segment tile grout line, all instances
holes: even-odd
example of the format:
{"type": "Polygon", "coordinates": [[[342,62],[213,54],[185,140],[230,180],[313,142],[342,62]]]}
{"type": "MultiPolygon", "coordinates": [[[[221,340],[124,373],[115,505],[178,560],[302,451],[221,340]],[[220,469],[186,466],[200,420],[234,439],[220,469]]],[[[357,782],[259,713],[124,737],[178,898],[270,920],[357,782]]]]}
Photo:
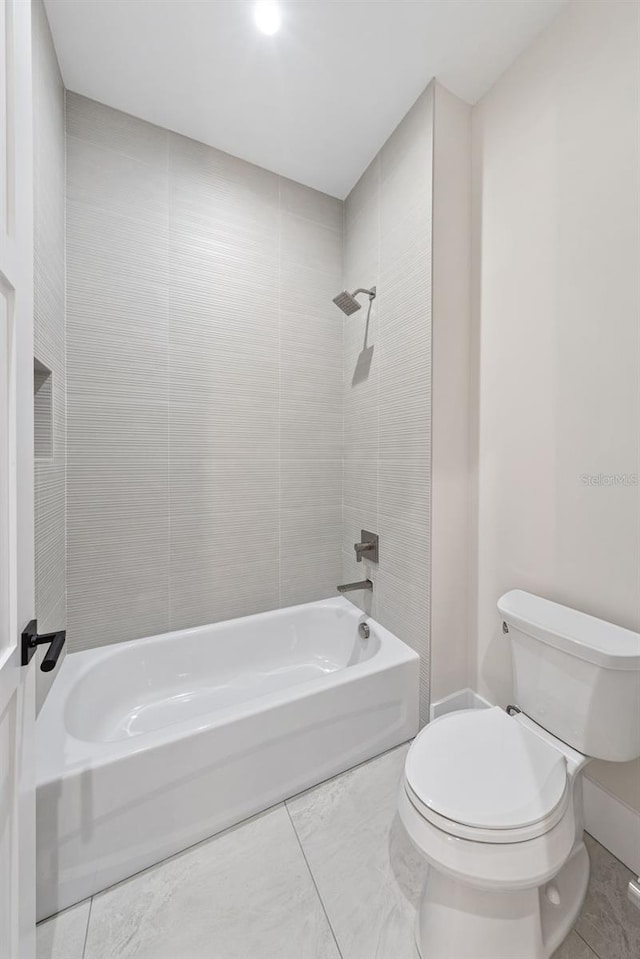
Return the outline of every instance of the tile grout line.
{"type": "Polygon", "coordinates": [[[86,950],[88,938],[89,928],[91,917],[94,895],[90,899],[88,916],[87,921],[84,938],[82,952],[82,959],[85,959],[86,950]]]}
{"type": "Polygon", "coordinates": [[[572,930],[581,941],[585,944],[587,948],[593,955],[597,959],[604,959],[590,944],[578,931],[574,922],[572,930]]]}
{"type": "Polygon", "coordinates": [[[302,842],[298,833],[288,805],[288,799],[283,802],[298,844],[305,863],[307,868],[327,922],[340,959],[344,958],[338,942],[337,937],[321,894],[311,867],[306,855],[302,842]]]}

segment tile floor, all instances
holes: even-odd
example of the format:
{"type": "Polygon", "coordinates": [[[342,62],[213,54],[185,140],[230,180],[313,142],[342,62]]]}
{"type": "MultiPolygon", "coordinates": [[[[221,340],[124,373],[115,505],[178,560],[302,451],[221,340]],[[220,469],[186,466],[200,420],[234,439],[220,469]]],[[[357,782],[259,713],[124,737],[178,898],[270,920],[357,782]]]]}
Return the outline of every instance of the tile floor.
{"type": "MultiPolygon", "coordinates": [[[[407,748],[402,746],[310,790],[101,893],[38,926],[38,959],[333,959],[416,959],[413,931],[415,911],[424,877],[424,866],[408,842],[395,814],[396,792],[407,748]]],[[[626,886],[632,873],[597,843],[587,836],[593,872],[586,902],[575,928],[553,959],[638,959],[640,955],[640,913],[626,900],[626,886]]]]}

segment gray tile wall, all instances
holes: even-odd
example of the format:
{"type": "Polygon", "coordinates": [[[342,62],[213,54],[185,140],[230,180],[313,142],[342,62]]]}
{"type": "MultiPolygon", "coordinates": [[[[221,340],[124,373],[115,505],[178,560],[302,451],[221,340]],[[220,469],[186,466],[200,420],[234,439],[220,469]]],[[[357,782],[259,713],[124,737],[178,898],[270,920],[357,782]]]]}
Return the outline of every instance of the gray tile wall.
{"type": "MultiPolygon", "coordinates": [[[[39,398],[47,401],[37,407],[47,420],[38,418],[36,434],[38,445],[35,458],[35,606],[40,631],[47,632],[64,628],[66,619],[65,598],[65,238],[64,234],[65,146],[65,92],[42,0],[32,3],[34,111],[34,348],[36,359],[52,373],[45,385],[38,376],[35,385],[43,390],[39,398]]],[[[40,705],[57,671],[44,674],[38,669],[38,700],[40,705]]]]}
{"type": "Polygon", "coordinates": [[[38,362],[34,360],[34,452],[36,460],[40,461],[51,458],[54,452],[53,441],[53,412],[52,389],[52,372],[38,362]]]}
{"type": "Polygon", "coordinates": [[[330,300],[342,286],[342,203],[210,148],[68,92],[67,103],[68,630],[70,648],[78,650],[333,595],[340,573],[342,489],[342,318],[330,300]]]}
{"type": "Polygon", "coordinates": [[[366,307],[344,321],[345,362],[344,377],[344,515],[342,569],[343,581],[361,580],[367,576],[374,581],[374,594],[354,593],[350,596],[421,655],[421,719],[427,721],[429,704],[431,369],[431,282],[433,87],[429,87],[407,114],[347,198],[345,208],[345,280],[347,288],[379,286],[368,321],[366,307]],[[363,528],[380,534],[380,562],[356,564],[353,547],[363,528]]]}

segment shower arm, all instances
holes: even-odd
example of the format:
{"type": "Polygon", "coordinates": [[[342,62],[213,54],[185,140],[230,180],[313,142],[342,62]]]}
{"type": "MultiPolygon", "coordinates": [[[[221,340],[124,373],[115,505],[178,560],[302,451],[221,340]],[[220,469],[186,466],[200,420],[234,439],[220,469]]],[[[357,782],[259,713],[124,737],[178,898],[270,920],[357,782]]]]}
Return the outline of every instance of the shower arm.
{"type": "Polygon", "coordinates": [[[376,296],[376,288],[375,286],[370,289],[364,288],[359,288],[353,291],[352,296],[356,296],[357,294],[362,293],[367,294],[372,301],[376,296]]]}

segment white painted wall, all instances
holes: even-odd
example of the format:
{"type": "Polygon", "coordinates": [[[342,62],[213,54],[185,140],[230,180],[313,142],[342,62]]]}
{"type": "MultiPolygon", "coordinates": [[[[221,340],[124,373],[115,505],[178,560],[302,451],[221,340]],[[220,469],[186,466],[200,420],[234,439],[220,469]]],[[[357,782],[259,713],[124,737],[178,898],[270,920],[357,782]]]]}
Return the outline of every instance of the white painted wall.
{"type": "MultiPolygon", "coordinates": [[[[495,604],[502,591],[518,586],[636,630],[640,627],[640,498],[638,485],[585,485],[582,474],[639,474],[640,388],[638,131],[639,103],[638,4],[615,0],[572,3],[515,63],[474,109],[474,281],[476,369],[473,373],[475,422],[472,456],[479,466],[472,568],[478,570],[472,623],[478,635],[476,689],[503,705],[511,696],[509,652],[495,604]]],[[[598,762],[589,773],[631,806],[640,809],[640,764],[615,769],[598,762]]]]}

